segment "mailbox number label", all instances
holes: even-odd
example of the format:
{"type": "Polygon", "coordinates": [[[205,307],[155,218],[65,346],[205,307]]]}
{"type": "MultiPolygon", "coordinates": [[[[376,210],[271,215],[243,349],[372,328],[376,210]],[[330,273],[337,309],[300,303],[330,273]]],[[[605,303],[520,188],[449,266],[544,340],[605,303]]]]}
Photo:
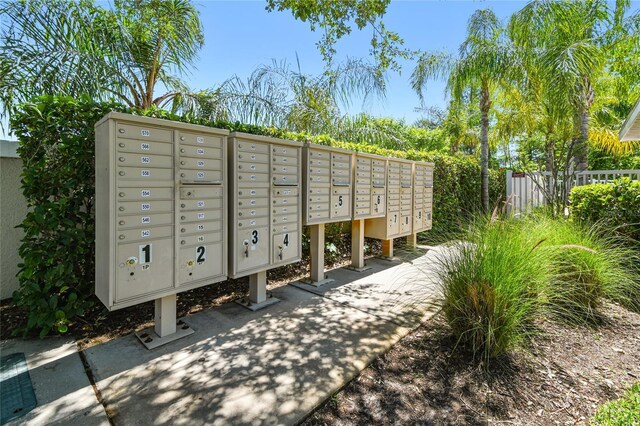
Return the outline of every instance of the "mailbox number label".
{"type": "Polygon", "coordinates": [[[203,207],[205,206],[205,202],[203,201],[197,201],[197,207],[203,207]]]}
{"type": "Polygon", "coordinates": [[[141,237],[145,238],[150,236],[150,230],[142,230],[141,233],[141,237]]]}
{"type": "Polygon", "coordinates": [[[258,243],[259,241],[259,234],[258,230],[253,230],[252,233],[252,239],[251,241],[254,245],[258,243]]]}
{"type": "Polygon", "coordinates": [[[151,207],[149,203],[142,203],[141,205],[141,209],[142,211],[146,211],[151,209],[151,207]]]}
{"type": "Polygon", "coordinates": [[[141,132],[141,136],[145,137],[149,137],[151,135],[150,131],[146,129],[142,129],[141,132]]]}
{"type": "Polygon", "coordinates": [[[198,148],[196,151],[197,154],[199,155],[203,155],[205,154],[205,150],[201,148],[198,148]]]}
{"type": "Polygon", "coordinates": [[[204,263],[206,259],[206,246],[199,246],[197,247],[196,248],[196,261],[199,265],[200,264],[204,263]]]}
{"type": "Polygon", "coordinates": [[[343,196],[339,196],[338,201],[338,205],[341,206],[343,205],[343,196]]]}
{"type": "Polygon", "coordinates": [[[141,159],[141,163],[144,164],[149,164],[150,162],[150,157],[144,156],[142,156],[141,159]]]}
{"type": "Polygon", "coordinates": [[[151,223],[151,218],[147,216],[148,217],[142,217],[141,222],[143,224],[147,224],[151,223]]]}
{"type": "Polygon", "coordinates": [[[139,254],[140,264],[147,264],[152,262],[152,244],[147,244],[143,245],[139,245],[139,254]]]}
{"type": "Polygon", "coordinates": [[[141,143],[140,148],[141,146],[141,150],[150,150],[150,144],[148,143],[141,143]]]}
{"type": "Polygon", "coordinates": [[[202,224],[201,224],[197,226],[197,230],[201,231],[205,229],[205,226],[202,224]]]}
{"type": "Polygon", "coordinates": [[[198,236],[197,240],[199,241],[197,242],[204,242],[205,238],[204,236],[198,236]]]}
{"type": "Polygon", "coordinates": [[[150,197],[151,195],[151,194],[150,190],[141,190],[141,196],[144,197],[150,197]]]}
{"type": "Polygon", "coordinates": [[[199,136],[199,137],[196,138],[197,143],[204,143],[204,138],[199,136]]]}
{"type": "Polygon", "coordinates": [[[141,176],[144,177],[149,177],[151,175],[150,170],[142,170],[141,172],[141,176]]]}
{"type": "Polygon", "coordinates": [[[197,216],[198,219],[200,220],[205,218],[205,214],[203,213],[198,213],[197,216]]]}
{"type": "Polygon", "coordinates": [[[285,234],[283,241],[284,246],[288,247],[289,245],[289,234],[287,234],[289,233],[285,234]]]}
{"type": "Polygon", "coordinates": [[[377,196],[377,200],[376,202],[378,205],[381,204],[381,196],[379,195],[377,196]]]}
{"type": "Polygon", "coordinates": [[[205,177],[205,173],[203,172],[197,172],[197,178],[203,178],[205,177]]]}
{"type": "Polygon", "coordinates": [[[197,167],[203,167],[205,166],[205,162],[202,160],[198,160],[197,163],[197,167]]]}

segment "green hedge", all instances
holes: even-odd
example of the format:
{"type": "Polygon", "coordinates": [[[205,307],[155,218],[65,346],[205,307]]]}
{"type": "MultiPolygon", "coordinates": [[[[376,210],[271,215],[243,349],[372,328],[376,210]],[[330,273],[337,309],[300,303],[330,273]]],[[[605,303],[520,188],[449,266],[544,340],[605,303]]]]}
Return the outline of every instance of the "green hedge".
{"type": "MultiPolygon", "coordinates": [[[[65,333],[70,319],[83,313],[95,301],[91,297],[94,286],[94,124],[111,110],[206,125],[230,130],[316,143],[389,156],[434,162],[434,231],[425,235],[440,235],[464,228],[468,217],[480,209],[480,174],[478,162],[475,158],[417,151],[393,151],[370,145],[340,142],[325,136],[318,136],[228,122],[211,122],[172,115],[163,110],[135,111],[118,104],[93,102],[89,100],[63,97],[44,96],[24,105],[12,115],[11,127],[20,142],[19,153],[23,161],[22,187],[24,195],[31,209],[21,226],[26,233],[19,251],[23,260],[18,277],[21,285],[14,295],[14,303],[28,309],[29,319],[23,332],[38,328],[44,336],[51,330],[65,333]]],[[[496,171],[491,171],[491,196],[495,199],[504,192],[504,175],[496,171]]]]}
{"type": "Polygon", "coordinates": [[[633,181],[628,178],[620,178],[609,184],[592,184],[573,188],[570,195],[571,214],[575,220],[592,224],[600,224],[608,229],[614,229],[619,233],[640,241],[640,181],[633,181]]]}

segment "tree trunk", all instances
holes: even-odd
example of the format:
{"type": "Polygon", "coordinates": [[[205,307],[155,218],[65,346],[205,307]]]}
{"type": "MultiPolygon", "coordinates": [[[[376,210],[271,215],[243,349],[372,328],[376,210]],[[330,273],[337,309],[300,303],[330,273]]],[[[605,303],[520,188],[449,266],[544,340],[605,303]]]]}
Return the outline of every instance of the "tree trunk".
{"type": "Polygon", "coordinates": [[[481,124],[481,200],[482,206],[485,212],[489,212],[489,145],[488,141],[489,121],[489,112],[491,104],[488,85],[484,82],[481,89],[480,98],[481,124]]]}
{"type": "Polygon", "coordinates": [[[589,81],[585,81],[585,92],[583,101],[579,113],[579,134],[574,145],[574,155],[576,166],[576,171],[579,172],[588,170],[588,152],[589,112],[594,99],[594,91],[589,81]]]}

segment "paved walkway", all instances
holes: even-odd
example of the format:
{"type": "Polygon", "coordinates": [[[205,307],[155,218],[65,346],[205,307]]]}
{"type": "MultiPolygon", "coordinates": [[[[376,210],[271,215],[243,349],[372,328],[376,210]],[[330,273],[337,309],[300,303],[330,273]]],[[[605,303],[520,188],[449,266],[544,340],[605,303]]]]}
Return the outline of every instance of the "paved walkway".
{"type": "MultiPolygon", "coordinates": [[[[433,303],[435,290],[434,260],[438,250],[419,249],[402,255],[403,263],[375,259],[369,260],[370,270],[360,273],[342,268],[328,273],[334,282],[318,289],[298,283],[274,289],[273,294],[282,301],[262,311],[251,312],[233,303],[189,316],[185,320],[196,330],[194,334],[152,351],[146,350],[132,334],[88,349],[85,354],[111,420],[116,424],[295,424],[361,371],[366,365],[435,312],[433,303]]],[[[104,419],[99,415],[95,415],[96,424],[104,419]]]]}

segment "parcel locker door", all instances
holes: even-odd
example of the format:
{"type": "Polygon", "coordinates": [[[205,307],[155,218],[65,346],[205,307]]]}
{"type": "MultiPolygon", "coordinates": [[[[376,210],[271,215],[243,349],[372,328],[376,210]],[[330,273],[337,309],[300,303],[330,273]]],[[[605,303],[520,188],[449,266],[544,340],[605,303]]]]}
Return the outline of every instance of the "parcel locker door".
{"type": "Polygon", "coordinates": [[[114,301],[116,303],[155,292],[166,290],[173,287],[173,259],[174,247],[172,238],[159,239],[130,243],[118,244],[116,251],[117,269],[117,275],[114,301]]]}
{"type": "Polygon", "coordinates": [[[222,261],[223,257],[222,248],[222,242],[204,242],[197,245],[188,247],[181,247],[179,255],[179,285],[185,285],[191,282],[209,278],[213,279],[223,274],[223,268],[222,261]]]}
{"type": "Polygon", "coordinates": [[[400,214],[399,210],[394,212],[389,212],[387,216],[387,236],[392,238],[396,235],[400,233],[400,214]]]}
{"type": "Polygon", "coordinates": [[[372,214],[382,214],[386,212],[385,195],[383,190],[378,193],[374,189],[374,194],[371,196],[372,214]]]}
{"type": "Polygon", "coordinates": [[[258,228],[238,229],[238,239],[236,243],[236,250],[237,268],[238,272],[247,271],[266,266],[270,264],[269,253],[270,240],[268,227],[263,228],[258,228]]]}
{"type": "Polygon", "coordinates": [[[284,233],[273,235],[273,246],[272,250],[273,256],[273,263],[275,264],[283,262],[290,262],[295,260],[300,257],[300,247],[298,243],[298,231],[284,233]]]}

